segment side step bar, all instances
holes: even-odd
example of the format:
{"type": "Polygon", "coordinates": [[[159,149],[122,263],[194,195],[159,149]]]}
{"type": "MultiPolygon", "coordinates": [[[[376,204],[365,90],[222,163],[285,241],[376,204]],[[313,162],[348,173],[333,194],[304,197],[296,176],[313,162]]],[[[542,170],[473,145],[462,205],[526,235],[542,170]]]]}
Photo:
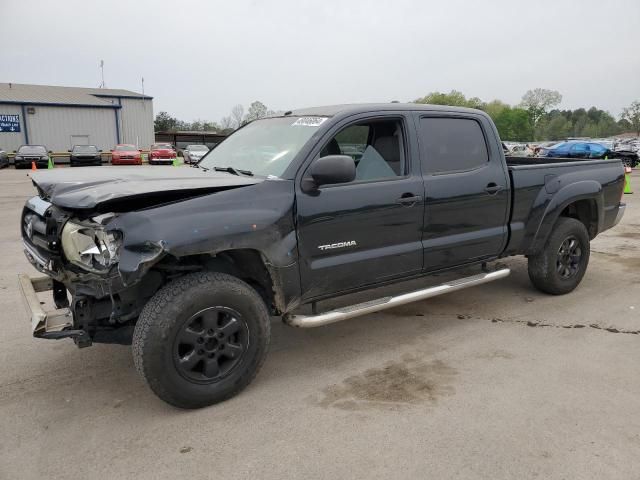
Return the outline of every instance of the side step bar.
{"type": "Polygon", "coordinates": [[[495,271],[475,275],[432,287],[396,296],[383,297],[379,299],[337,309],[314,315],[293,315],[284,317],[284,322],[291,326],[302,328],[307,328],[321,326],[403,305],[489,282],[507,277],[510,273],[510,269],[506,268],[495,271]]]}

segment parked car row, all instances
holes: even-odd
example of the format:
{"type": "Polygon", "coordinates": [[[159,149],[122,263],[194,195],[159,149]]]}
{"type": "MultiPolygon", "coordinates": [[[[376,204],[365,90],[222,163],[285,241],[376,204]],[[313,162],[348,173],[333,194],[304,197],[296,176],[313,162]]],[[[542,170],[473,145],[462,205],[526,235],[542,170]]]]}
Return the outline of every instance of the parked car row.
{"type": "MultiPolygon", "coordinates": [[[[29,168],[34,162],[38,168],[47,168],[51,152],[44,145],[22,145],[14,152],[14,164],[16,168],[29,168]]],[[[102,157],[103,151],[94,145],[74,145],[69,151],[69,166],[102,166],[102,157]]],[[[115,165],[141,165],[143,157],[142,150],[132,144],[118,144],[111,151],[111,163],[115,165]]],[[[177,157],[176,149],[170,143],[156,143],[151,145],[148,156],[149,164],[153,165],[172,164],[177,157]]],[[[204,145],[189,145],[184,151],[185,163],[197,163],[210,150],[204,145]]],[[[9,166],[9,157],[6,151],[0,148],[0,169],[9,166]]]]}
{"type": "Polygon", "coordinates": [[[619,159],[626,165],[634,167],[638,164],[638,153],[631,148],[624,149],[609,141],[568,140],[568,141],[519,144],[503,142],[503,148],[505,155],[515,157],[536,157],[559,158],[602,159],[606,158],[611,159],[619,159]]]}

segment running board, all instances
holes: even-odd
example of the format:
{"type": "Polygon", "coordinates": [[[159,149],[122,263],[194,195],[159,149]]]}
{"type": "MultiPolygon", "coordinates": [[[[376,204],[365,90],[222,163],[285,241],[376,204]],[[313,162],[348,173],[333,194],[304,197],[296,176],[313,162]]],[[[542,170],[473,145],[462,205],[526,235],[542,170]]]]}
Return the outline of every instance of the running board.
{"type": "Polygon", "coordinates": [[[297,315],[285,316],[284,320],[288,325],[301,328],[307,328],[321,326],[403,305],[441,295],[447,293],[486,283],[507,277],[510,273],[510,269],[506,268],[491,272],[478,274],[432,287],[396,296],[385,297],[371,301],[345,307],[314,315],[297,315]]]}

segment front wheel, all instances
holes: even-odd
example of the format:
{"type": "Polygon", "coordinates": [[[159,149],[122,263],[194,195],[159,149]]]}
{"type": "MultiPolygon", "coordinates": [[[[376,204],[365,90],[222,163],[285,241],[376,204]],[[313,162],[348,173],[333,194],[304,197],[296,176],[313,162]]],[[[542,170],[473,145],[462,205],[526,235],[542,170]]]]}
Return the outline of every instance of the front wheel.
{"type": "Polygon", "coordinates": [[[169,404],[182,408],[199,408],[223,401],[237,394],[249,384],[257,374],[265,359],[270,339],[270,319],[265,303],[257,292],[245,282],[226,274],[210,272],[200,272],[186,275],[168,284],[157,292],[143,309],[135,328],[133,342],[133,355],[136,368],[156,395],[169,404]]]}
{"type": "Polygon", "coordinates": [[[590,239],[586,228],[582,222],[574,218],[560,217],[556,223],[543,249],[538,255],[528,257],[528,272],[530,280],[536,288],[546,293],[557,295],[565,294],[572,291],[579,285],[587,269],[590,253],[590,239]]]}

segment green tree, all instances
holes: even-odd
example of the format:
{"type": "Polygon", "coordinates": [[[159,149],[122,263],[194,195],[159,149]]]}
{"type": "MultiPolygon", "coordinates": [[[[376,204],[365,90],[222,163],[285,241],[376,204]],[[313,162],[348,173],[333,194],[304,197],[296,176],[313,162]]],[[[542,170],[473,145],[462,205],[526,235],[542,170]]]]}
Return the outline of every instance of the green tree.
{"type": "Polygon", "coordinates": [[[521,106],[528,111],[534,130],[535,130],[539,121],[546,112],[551,108],[560,104],[563,96],[557,91],[539,88],[536,89],[527,91],[522,98],[521,106]]]}
{"type": "Polygon", "coordinates": [[[617,123],[618,129],[618,131],[623,133],[632,131],[632,126],[630,122],[626,119],[625,118],[621,118],[617,123]]]}
{"type": "Polygon", "coordinates": [[[177,127],[179,121],[174,117],[173,117],[166,112],[161,110],[156,116],[154,123],[154,127],[155,131],[176,131],[177,127]]]}
{"type": "Polygon", "coordinates": [[[550,140],[561,140],[565,139],[570,135],[571,125],[564,116],[560,114],[557,114],[549,117],[544,133],[544,138],[550,140]]]}
{"type": "Polygon", "coordinates": [[[519,108],[512,108],[507,105],[499,111],[497,115],[492,117],[502,140],[519,141],[529,141],[533,139],[533,129],[531,125],[529,116],[526,110],[519,108]]]}
{"type": "Polygon", "coordinates": [[[475,97],[467,99],[463,93],[453,90],[448,93],[436,92],[432,92],[421,98],[417,99],[412,103],[427,104],[457,106],[472,108],[482,108],[484,104],[479,98],[475,97]]]}
{"type": "Polygon", "coordinates": [[[640,136],[640,101],[636,100],[628,107],[623,109],[622,113],[621,118],[629,123],[636,135],[640,136]]]}
{"type": "Polygon", "coordinates": [[[245,123],[266,117],[268,109],[262,102],[258,101],[254,101],[250,106],[247,114],[244,119],[244,123],[245,123]]]}
{"type": "Polygon", "coordinates": [[[511,108],[509,105],[497,99],[485,104],[482,109],[495,121],[505,109],[511,108]]]}

